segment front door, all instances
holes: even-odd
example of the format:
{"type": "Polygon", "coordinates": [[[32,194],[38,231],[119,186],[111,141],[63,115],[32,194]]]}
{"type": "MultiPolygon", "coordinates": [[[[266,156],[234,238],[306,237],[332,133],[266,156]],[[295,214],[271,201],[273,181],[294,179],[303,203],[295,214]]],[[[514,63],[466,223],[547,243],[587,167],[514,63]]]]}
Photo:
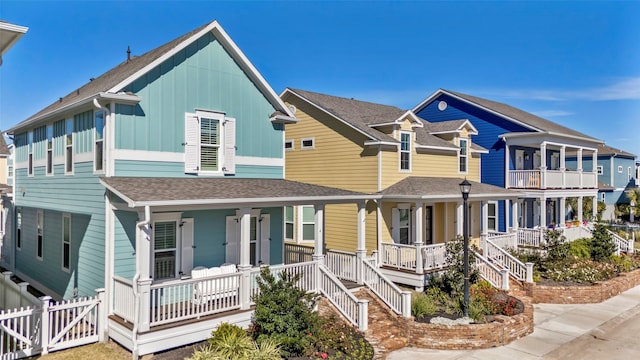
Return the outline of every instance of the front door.
{"type": "Polygon", "coordinates": [[[524,150],[516,150],[515,153],[515,170],[523,170],[524,168],[524,150]]]}

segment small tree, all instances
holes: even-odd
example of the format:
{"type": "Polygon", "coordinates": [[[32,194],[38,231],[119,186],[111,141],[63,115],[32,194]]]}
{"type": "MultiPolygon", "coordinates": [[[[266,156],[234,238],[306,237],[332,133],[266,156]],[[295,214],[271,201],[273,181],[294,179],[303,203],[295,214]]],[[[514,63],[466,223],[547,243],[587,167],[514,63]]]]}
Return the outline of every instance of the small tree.
{"type": "Polygon", "coordinates": [[[591,251],[591,258],[595,261],[603,261],[609,259],[616,250],[616,246],[612,239],[612,237],[605,226],[599,224],[595,224],[593,234],[590,245],[591,251]]]}
{"type": "Polygon", "coordinates": [[[542,264],[545,269],[552,269],[568,260],[570,253],[570,245],[566,243],[566,239],[561,230],[555,229],[547,229],[544,235],[545,241],[542,245],[545,255],[542,264]]]}
{"type": "MultiPolygon", "coordinates": [[[[444,292],[453,296],[463,294],[464,282],[464,242],[462,237],[458,236],[453,240],[447,242],[445,246],[446,252],[446,261],[449,265],[447,269],[442,275],[432,278],[429,283],[429,287],[438,287],[444,292]]],[[[473,265],[476,259],[470,251],[469,258],[469,273],[470,279],[469,283],[473,284],[477,282],[479,278],[478,270],[473,265]]]]}
{"type": "Polygon", "coordinates": [[[259,343],[265,340],[270,339],[281,345],[282,354],[286,356],[301,356],[312,346],[311,342],[312,334],[317,332],[319,325],[319,318],[314,309],[318,300],[317,295],[308,293],[296,285],[302,274],[293,275],[282,271],[277,276],[273,275],[267,266],[261,270],[257,282],[261,293],[254,298],[255,308],[252,330],[252,335],[259,343]]]}

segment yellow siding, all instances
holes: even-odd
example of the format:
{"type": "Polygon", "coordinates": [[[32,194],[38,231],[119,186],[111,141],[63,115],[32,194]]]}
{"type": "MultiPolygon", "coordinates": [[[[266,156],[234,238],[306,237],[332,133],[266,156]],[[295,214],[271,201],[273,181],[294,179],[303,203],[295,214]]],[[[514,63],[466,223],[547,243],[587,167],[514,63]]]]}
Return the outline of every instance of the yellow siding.
{"type": "Polygon", "coordinates": [[[363,192],[377,192],[377,150],[363,147],[367,138],[354,130],[323,113],[302,102],[293,102],[297,109],[295,116],[301,120],[297,124],[287,125],[285,138],[293,141],[294,149],[285,153],[285,175],[287,179],[363,192]],[[301,139],[314,137],[315,148],[308,150],[300,150],[301,139]]]}

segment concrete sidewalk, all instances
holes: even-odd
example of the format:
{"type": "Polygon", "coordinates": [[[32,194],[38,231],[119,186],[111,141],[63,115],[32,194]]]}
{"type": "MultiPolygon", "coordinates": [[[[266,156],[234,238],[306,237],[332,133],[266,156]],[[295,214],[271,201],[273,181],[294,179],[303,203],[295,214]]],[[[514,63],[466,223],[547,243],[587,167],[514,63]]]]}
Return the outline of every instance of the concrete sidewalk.
{"type": "Polygon", "coordinates": [[[488,360],[511,359],[527,360],[532,359],[562,359],[562,348],[568,345],[575,340],[597,334],[633,316],[640,314],[640,285],[617,296],[598,304],[580,304],[570,305],[548,304],[534,304],[534,333],[504,346],[495,348],[479,350],[437,350],[410,348],[401,349],[388,354],[387,359],[392,360],[422,360],[435,359],[442,360],[465,359],[484,359],[488,360]]]}

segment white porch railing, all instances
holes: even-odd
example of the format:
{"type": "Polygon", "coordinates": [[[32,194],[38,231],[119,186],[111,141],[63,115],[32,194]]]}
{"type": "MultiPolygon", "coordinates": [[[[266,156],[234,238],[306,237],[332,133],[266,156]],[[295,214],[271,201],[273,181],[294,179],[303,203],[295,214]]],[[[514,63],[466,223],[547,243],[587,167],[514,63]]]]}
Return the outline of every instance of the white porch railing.
{"type": "Polygon", "coordinates": [[[613,241],[616,245],[616,255],[620,255],[620,252],[633,253],[634,251],[634,240],[632,239],[625,239],[620,236],[614,232],[607,230],[611,236],[613,241]]]}
{"type": "Polygon", "coordinates": [[[407,291],[403,291],[381,273],[380,273],[376,267],[365,261],[363,261],[363,281],[377,296],[395,312],[405,317],[411,317],[411,293],[407,291]]]}
{"type": "Polygon", "coordinates": [[[113,280],[113,308],[114,314],[131,323],[135,322],[135,302],[132,300],[135,298],[133,286],[133,281],[117,276],[114,276],[113,280]]]}
{"type": "Polygon", "coordinates": [[[579,239],[586,238],[592,238],[592,232],[587,228],[583,226],[572,226],[570,227],[565,227],[561,228],[563,231],[563,236],[565,236],[565,242],[572,242],[579,239]]]}
{"type": "Polygon", "coordinates": [[[285,251],[285,255],[284,264],[291,264],[312,261],[312,258],[314,250],[313,246],[306,246],[293,243],[284,243],[285,251]]]}
{"type": "Polygon", "coordinates": [[[533,169],[529,170],[509,170],[509,183],[507,187],[521,189],[539,189],[586,188],[592,189],[597,187],[597,175],[592,172],[587,172],[568,170],[547,170],[543,171],[538,169],[533,169]]]}
{"type": "Polygon", "coordinates": [[[533,263],[528,263],[526,264],[514,257],[505,250],[493,242],[491,237],[491,240],[487,239],[484,239],[481,245],[483,250],[483,254],[484,258],[491,262],[497,263],[503,268],[508,270],[516,279],[520,281],[533,282],[533,263]]]}
{"type": "Polygon", "coordinates": [[[2,273],[0,277],[0,310],[4,309],[23,308],[21,307],[34,306],[38,307],[41,305],[41,301],[36,297],[28,292],[28,282],[23,282],[16,284],[12,279],[13,273],[8,271],[2,273]]]}
{"type": "MultiPolygon", "coordinates": [[[[406,270],[416,271],[417,258],[416,254],[419,248],[414,245],[410,245],[391,243],[382,243],[381,254],[381,265],[406,270]]],[[[423,271],[438,269],[447,266],[446,259],[446,250],[444,242],[439,244],[423,245],[421,247],[423,262],[423,271]]]]}
{"type": "Polygon", "coordinates": [[[509,273],[507,269],[501,269],[496,266],[490,262],[481,255],[474,251],[471,251],[475,258],[475,265],[478,270],[481,277],[486,280],[490,283],[495,287],[499,289],[505,290],[509,290],[509,273]]]}
{"type": "Polygon", "coordinates": [[[532,247],[536,247],[536,248],[540,247],[544,234],[543,229],[539,229],[519,228],[517,234],[517,242],[518,246],[532,247]]]}
{"type": "Polygon", "coordinates": [[[357,259],[356,254],[343,251],[334,250],[330,250],[326,252],[325,261],[325,265],[337,278],[350,281],[357,282],[357,259]]]}
{"type": "MultiPolygon", "coordinates": [[[[507,233],[499,232],[489,232],[486,236],[486,238],[490,239],[493,243],[503,249],[517,249],[518,243],[518,237],[517,232],[511,232],[507,233]]],[[[484,240],[485,236],[480,239],[484,240]]]]}
{"type": "MultiPolygon", "coordinates": [[[[269,269],[272,274],[277,275],[282,272],[285,272],[291,275],[295,275],[300,274],[300,277],[296,284],[300,288],[308,292],[317,291],[318,286],[317,285],[316,279],[318,264],[315,262],[305,262],[301,263],[297,263],[275,266],[270,266],[269,269]]],[[[250,274],[250,293],[251,299],[254,299],[260,292],[257,281],[257,279],[260,274],[261,268],[252,268],[250,274]]]]}
{"type": "Polygon", "coordinates": [[[423,258],[423,268],[426,272],[426,270],[440,269],[445,267],[449,265],[446,259],[446,246],[443,242],[439,244],[425,245],[421,247],[423,258]]]}
{"type": "Polygon", "coordinates": [[[319,290],[349,321],[357,326],[359,330],[364,331],[368,330],[368,300],[358,300],[326,267],[319,267],[320,277],[320,283],[319,290]]]}

